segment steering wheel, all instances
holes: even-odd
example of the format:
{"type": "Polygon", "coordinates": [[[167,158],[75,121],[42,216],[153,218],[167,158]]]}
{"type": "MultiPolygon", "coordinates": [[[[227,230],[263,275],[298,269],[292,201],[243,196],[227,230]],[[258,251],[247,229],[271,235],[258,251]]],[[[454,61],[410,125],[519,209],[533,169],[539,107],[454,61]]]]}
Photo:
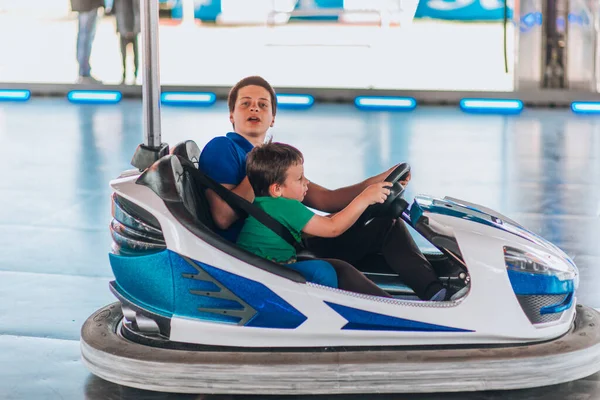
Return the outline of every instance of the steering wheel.
{"type": "Polygon", "coordinates": [[[390,193],[384,202],[371,205],[369,205],[358,220],[366,226],[373,218],[382,217],[399,218],[406,207],[406,202],[402,200],[395,201],[402,198],[405,188],[398,182],[407,179],[411,169],[409,163],[402,163],[396,167],[384,181],[394,184],[390,188],[390,193]]]}

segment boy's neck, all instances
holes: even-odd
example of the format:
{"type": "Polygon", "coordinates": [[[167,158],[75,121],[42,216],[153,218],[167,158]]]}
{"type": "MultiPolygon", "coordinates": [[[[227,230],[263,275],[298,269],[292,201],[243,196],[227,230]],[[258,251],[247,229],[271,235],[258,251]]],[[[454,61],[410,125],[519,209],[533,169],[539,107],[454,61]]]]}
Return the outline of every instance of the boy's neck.
{"type": "Polygon", "coordinates": [[[244,134],[239,132],[234,132],[243,137],[255,147],[264,144],[265,139],[266,135],[266,132],[263,134],[259,136],[252,136],[244,134]]]}
{"type": "Polygon", "coordinates": [[[268,194],[270,195],[262,196],[257,196],[260,197],[266,197],[274,199],[287,199],[294,200],[293,198],[282,196],[275,196],[268,194]]]}

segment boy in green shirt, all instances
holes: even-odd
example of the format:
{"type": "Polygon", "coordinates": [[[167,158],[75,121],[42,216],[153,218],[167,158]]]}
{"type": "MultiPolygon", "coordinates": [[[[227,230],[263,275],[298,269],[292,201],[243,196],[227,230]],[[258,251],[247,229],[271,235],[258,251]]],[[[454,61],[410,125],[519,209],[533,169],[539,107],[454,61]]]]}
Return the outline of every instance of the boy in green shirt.
{"type": "MultiPolygon", "coordinates": [[[[381,182],[370,185],[341,211],[331,216],[321,216],[314,213],[301,203],[307,193],[309,182],[304,176],[303,159],[302,153],[291,145],[270,142],[256,147],[247,155],[246,168],[247,176],[255,194],[254,204],[263,210],[286,227],[297,241],[301,241],[302,233],[320,237],[335,237],[340,235],[353,225],[369,205],[384,202],[390,192],[391,182],[381,182]]],[[[257,255],[285,265],[301,273],[308,281],[337,288],[337,278],[333,265],[323,260],[296,261],[296,249],[271,230],[250,215],[246,220],[237,240],[239,246],[257,255]]]]}

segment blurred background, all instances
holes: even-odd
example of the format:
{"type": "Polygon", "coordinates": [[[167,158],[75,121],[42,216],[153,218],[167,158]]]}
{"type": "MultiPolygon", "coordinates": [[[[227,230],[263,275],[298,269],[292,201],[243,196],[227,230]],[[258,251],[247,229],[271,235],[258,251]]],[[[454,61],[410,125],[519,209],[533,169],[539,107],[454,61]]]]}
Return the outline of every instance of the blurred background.
{"type": "MultiPolygon", "coordinates": [[[[427,1],[373,0],[160,0],[160,63],[161,83],[165,85],[208,86],[230,86],[244,75],[256,73],[265,76],[276,86],[335,88],[511,91],[514,86],[513,68],[505,72],[503,28],[504,1],[494,0],[427,1]]],[[[77,81],[76,39],[77,35],[77,13],[71,12],[70,0],[0,0],[0,36],[11,39],[0,41],[0,82],[69,84],[77,81]]],[[[90,60],[94,77],[106,84],[120,84],[122,72],[120,49],[114,10],[100,9],[90,60]]],[[[508,55],[511,66],[514,62],[514,28],[511,23],[508,27],[508,55]]],[[[513,5],[509,4],[509,17],[513,12],[513,5]]],[[[113,0],[106,0],[109,8],[113,0]]]]}

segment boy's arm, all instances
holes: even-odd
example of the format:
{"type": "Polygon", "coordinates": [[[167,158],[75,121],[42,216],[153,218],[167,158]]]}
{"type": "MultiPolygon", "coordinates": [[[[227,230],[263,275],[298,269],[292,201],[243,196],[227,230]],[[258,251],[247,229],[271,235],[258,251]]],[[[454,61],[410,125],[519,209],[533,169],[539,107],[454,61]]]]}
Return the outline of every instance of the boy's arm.
{"type": "MultiPolygon", "coordinates": [[[[218,228],[224,230],[229,228],[239,217],[237,213],[219,196],[211,189],[206,190],[206,195],[210,208],[213,219],[218,228]]],[[[239,185],[223,184],[223,186],[249,201],[250,202],[254,202],[254,192],[246,176],[239,185]]]]}
{"type": "Polygon", "coordinates": [[[389,187],[391,184],[387,182],[380,182],[371,185],[357,196],[350,204],[341,211],[331,216],[324,216],[314,215],[304,227],[302,231],[312,236],[323,237],[337,237],[343,233],[354,224],[369,205],[377,203],[383,203],[386,199],[390,192],[389,187]]]}
{"type": "MultiPolygon", "coordinates": [[[[244,166],[240,164],[242,162],[236,152],[235,146],[231,140],[225,137],[217,137],[209,142],[205,147],[201,154],[199,162],[199,169],[216,181],[240,196],[251,202],[254,200],[254,194],[247,177],[241,176],[244,166]]],[[[211,190],[207,190],[206,195],[210,208],[213,219],[218,228],[224,230],[229,228],[239,217],[233,209],[219,196],[211,190]]]]}
{"type": "Polygon", "coordinates": [[[309,189],[303,203],[309,207],[326,212],[336,212],[349,205],[351,201],[359,195],[363,191],[372,184],[382,182],[398,166],[396,165],[382,173],[369,178],[359,183],[349,186],[333,190],[328,189],[312,182],[309,185],[309,189]]]}

